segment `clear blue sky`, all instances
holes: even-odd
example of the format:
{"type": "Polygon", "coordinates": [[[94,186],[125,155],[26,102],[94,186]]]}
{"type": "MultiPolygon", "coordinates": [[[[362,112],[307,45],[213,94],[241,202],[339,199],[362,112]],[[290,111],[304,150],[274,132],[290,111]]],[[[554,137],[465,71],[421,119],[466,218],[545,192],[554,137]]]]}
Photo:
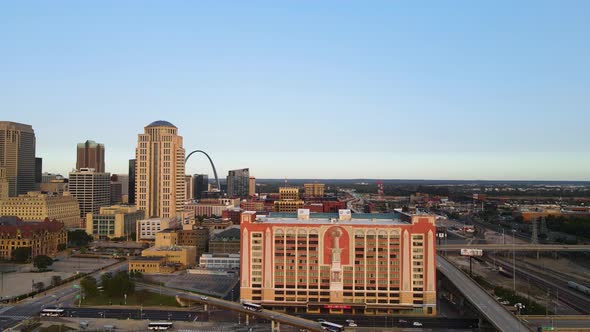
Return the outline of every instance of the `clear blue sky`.
{"type": "MultiPolygon", "coordinates": [[[[209,151],[224,176],[228,169],[247,167],[259,178],[535,179],[547,180],[590,180],[590,1],[138,1],[101,1],[20,1],[0,3],[0,119],[32,124],[37,134],[37,154],[44,159],[44,171],[67,173],[75,164],[75,144],[90,139],[106,144],[108,172],[127,173],[127,160],[133,157],[138,133],[151,121],[165,119],[177,125],[187,148],[209,151]]],[[[187,167],[188,173],[210,172],[203,158],[195,158],[187,167]]]]}

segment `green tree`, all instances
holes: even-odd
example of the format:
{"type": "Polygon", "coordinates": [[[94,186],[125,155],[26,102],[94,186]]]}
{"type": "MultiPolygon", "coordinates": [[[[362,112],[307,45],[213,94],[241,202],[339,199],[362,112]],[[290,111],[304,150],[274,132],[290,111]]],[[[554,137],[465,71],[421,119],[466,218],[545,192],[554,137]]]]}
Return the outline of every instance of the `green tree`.
{"type": "Polygon", "coordinates": [[[28,261],[31,255],[31,247],[21,247],[14,249],[11,254],[11,257],[13,261],[20,263],[24,263],[28,261]]]}
{"type": "Polygon", "coordinates": [[[62,251],[66,249],[67,247],[67,245],[65,244],[59,244],[58,247],[58,251],[62,251]]]}
{"type": "Polygon", "coordinates": [[[33,265],[38,269],[40,270],[44,270],[49,266],[53,264],[53,259],[45,255],[39,255],[35,257],[33,261],[33,265]]]}
{"type": "Polygon", "coordinates": [[[91,276],[86,276],[81,280],[80,285],[82,288],[85,294],[89,296],[94,296],[98,295],[98,293],[97,282],[95,278],[91,276]]]}
{"type": "Polygon", "coordinates": [[[53,276],[52,275],[51,281],[51,285],[54,286],[59,286],[57,285],[61,284],[62,280],[61,276],[57,275],[53,276]]]}
{"type": "Polygon", "coordinates": [[[38,292],[44,289],[45,286],[43,282],[38,282],[33,284],[33,289],[38,292]]]}
{"type": "Polygon", "coordinates": [[[93,238],[89,235],[83,230],[74,230],[68,232],[68,240],[70,244],[70,245],[79,247],[82,246],[87,246],[90,241],[91,243],[92,239],[93,238]]]}

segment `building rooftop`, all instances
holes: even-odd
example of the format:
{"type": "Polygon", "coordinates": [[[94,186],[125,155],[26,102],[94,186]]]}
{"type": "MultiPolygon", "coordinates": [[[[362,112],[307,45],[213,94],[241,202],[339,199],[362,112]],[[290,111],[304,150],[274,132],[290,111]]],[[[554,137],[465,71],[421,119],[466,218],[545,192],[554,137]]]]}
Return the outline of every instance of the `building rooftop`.
{"type": "Polygon", "coordinates": [[[181,251],[185,249],[189,249],[194,247],[190,246],[171,246],[155,247],[156,246],[145,249],[148,251],[181,251]]]}
{"type": "Polygon", "coordinates": [[[240,229],[236,227],[232,227],[222,231],[213,236],[210,241],[224,241],[239,240],[240,238],[240,229]]]}
{"type": "Polygon", "coordinates": [[[147,127],[169,127],[178,128],[169,122],[162,120],[158,120],[149,124],[147,127]]]}
{"type": "Polygon", "coordinates": [[[135,256],[137,257],[133,257],[129,260],[134,261],[161,261],[165,259],[165,257],[161,256],[135,256]]]}
{"type": "Polygon", "coordinates": [[[339,213],[309,213],[309,219],[299,218],[297,213],[276,213],[272,212],[268,216],[260,215],[256,215],[256,220],[260,222],[275,223],[282,223],[287,224],[291,223],[296,224],[303,224],[307,223],[312,224],[327,224],[338,223],[360,225],[388,224],[395,225],[407,225],[410,223],[402,221],[402,215],[395,213],[379,214],[361,213],[351,214],[350,220],[339,220],[339,213]]]}

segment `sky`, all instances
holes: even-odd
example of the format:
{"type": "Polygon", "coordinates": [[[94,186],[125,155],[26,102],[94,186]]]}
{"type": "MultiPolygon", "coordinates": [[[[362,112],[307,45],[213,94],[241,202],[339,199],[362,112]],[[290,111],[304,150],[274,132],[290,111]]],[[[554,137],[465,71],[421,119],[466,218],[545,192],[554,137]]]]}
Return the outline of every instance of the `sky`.
{"type": "MultiPolygon", "coordinates": [[[[66,174],[75,166],[75,144],[90,139],[106,145],[106,171],[126,174],[128,159],[133,158],[138,134],[153,120],[167,120],[179,127],[187,151],[199,149],[209,152],[222,176],[230,169],[249,167],[253,177],[266,178],[475,179],[502,180],[590,180],[590,17],[589,1],[99,1],[0,1],[0,119],[31,124],[37,135],[37,155],[43,158],[43,171],[66,174]]],[[[195,155],[187,164],[187,173],[212,173],[205,157],[195,155]]]]}

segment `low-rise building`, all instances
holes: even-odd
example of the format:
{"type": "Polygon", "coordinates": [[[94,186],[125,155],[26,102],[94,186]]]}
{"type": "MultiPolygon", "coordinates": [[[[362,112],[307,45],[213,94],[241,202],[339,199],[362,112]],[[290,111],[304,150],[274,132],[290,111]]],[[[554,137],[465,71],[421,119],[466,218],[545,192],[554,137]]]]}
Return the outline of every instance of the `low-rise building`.
{"type": "Polygon", "coordinates": [[[240,254],[216,254],[204,253],[199,259],[199,267],[207,269],[222,269],[226,270],[233,269],[240,269],[240,254]]]}
{"type": "Polygon", "coordinates": [[[159,247],[153,247],[149,248],[142,251],[142,256],[153,256],[164,257],[166,263],[176,264],[182,268],[188,268],[192,267],[196,265],[196,248],[191,246],[181,246],[159,247]]]}
{"type": "Polygon", "coordinates": [[[193,211],[195,216],[202,217],[221,216],[225,210],[233,209],[234,207],[239,206],[239,199],[232,199],[221,198],[217,199],[203,199],[197,202],[191,202],[185,204],[185,211],[193,211]]]}
{"type": "Polygon", "coordinates": [[[150,242],[156,240],[156,234],[162,230],[170,228],[176,228],[180,227],[180,221],[176,218],[151,218],[137,221],[136,226],[136,230],[137,242],[150,242]]]}
{"type": "Polygon", "coordinates": [[[174,272],[176,269],[174,264],[168,264],[165,257],[159,256],[142,256],[140,257],[134,257],[128,260],[128,264],[129,268],[129,272],[140,272],[146,274],[166,274],[174,272]]]}
{"type": "Polygon", "coordinates": [[[60,221],[64,224],[66,228],[80,228],[80,213],[78,201],[72,196],[67,193],[63,195],[56,195],[44,194],[40,192],[29,192],[15,197],[11,197],[0,201],[0,215],[5,216],[16,216],[26,222],[30,221],[34,222],[47,219],[60,221]]]}
{"type": "Polygon", "coordinates": [[[129,206],[115,205],[108,207],[101,207],[99,214],[88,213],[86,219],[86,232],[93,237],[98,239],[127,237],[136,231],[137,221],[144,219],[144,212],[141,210],[137,210],[136,206],[129,206]]]}
{"type": "Polygon", "coordinates": [[[240,229],[236,227],[232,227],[218,233],[214,234],[211,238],[209,242],[209,253],[216,254],[238,254],[240,251],[240,229]]]}
{"type": "Polygon", "coordinates": [[[59,251],[60,247],[67,245],[67,230],[62,222],[57,221],[29,222],[31,221],[23,222],[21,219],[1,224],[0,227],[0,259],[5,260],[11,259],[12,251],[18,248],[27,247],[31,247],[31,258],[40,255],[54,256],[59,251]]]}

